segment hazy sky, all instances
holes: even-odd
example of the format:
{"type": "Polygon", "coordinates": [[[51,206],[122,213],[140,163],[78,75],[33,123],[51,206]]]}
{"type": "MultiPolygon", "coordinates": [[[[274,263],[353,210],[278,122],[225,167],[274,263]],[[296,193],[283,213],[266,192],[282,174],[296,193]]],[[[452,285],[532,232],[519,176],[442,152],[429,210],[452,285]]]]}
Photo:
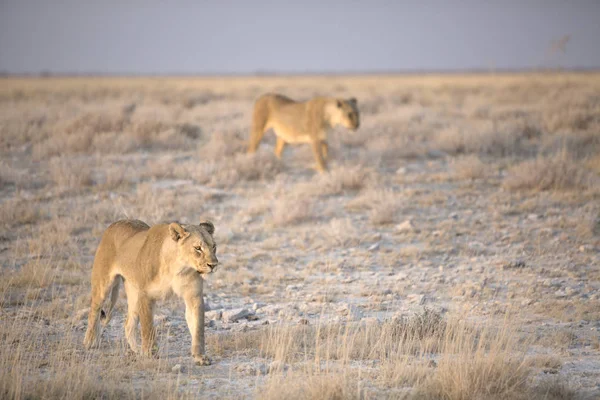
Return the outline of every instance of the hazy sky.
{"type": "Polygon", "coordinates": [[[398,70],[455,70],[479,68],[600,67],[600,0],[444,1],[263,1],[172,1],[0,0],[0,71],[35,73],[42,71],[86,73],[179,73],[183,74],[277,72],[338,72],[398,70]],[[548,52],[552,42],[570,34],[565,54],[548,52]]]}

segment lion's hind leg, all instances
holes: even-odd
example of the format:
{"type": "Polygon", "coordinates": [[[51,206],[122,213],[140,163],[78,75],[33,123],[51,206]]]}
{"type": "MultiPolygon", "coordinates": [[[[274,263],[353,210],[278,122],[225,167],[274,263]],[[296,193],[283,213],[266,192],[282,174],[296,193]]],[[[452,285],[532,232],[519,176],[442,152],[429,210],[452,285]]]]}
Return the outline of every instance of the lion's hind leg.
{"type": "Polygon", "coordinates": [[[268,121],[268,108],[267,104],[266,99],[259,99],[256,103],[254,108],[250,141],[248,148],[248,153],[255,153],[265,133],[268,129],[267,125],[268,121]]]}

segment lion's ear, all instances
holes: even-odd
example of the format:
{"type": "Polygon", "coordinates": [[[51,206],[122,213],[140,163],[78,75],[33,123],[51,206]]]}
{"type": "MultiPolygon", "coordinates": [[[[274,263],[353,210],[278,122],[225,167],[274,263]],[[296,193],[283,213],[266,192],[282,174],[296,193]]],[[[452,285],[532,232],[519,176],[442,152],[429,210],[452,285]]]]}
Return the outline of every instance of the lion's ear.
{"type": "Polygon", "coordinates": [[[347,102],[353,104],[355,107],[357,104],[357,99],[353,97],[349,99],[348,98],[347,102]]]}
{"type": "Polygon", "coordinates": [[[210,235],[213,235],[215,231],[215,228],[212,222],[210,221],[201,221],[198,225],[204,228],[205,228],[210,235]]]}
{"type": "Polygon", "coordinates": [[[179,223],[175,222],[174,222],[169,225],[169,232],[171,236],[171,237],[174,241],[178,241],[183,238],[187,237],[189,234],[179,223]]]}

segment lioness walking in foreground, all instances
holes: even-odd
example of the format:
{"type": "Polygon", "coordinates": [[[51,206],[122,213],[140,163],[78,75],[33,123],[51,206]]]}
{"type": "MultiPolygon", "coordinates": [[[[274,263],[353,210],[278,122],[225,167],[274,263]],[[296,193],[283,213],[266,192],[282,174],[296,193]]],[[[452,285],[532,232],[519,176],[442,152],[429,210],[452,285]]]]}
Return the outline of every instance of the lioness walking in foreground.
{"type": "Polygon", "coordinates": [[[198,225],[182,225],[178,223],[162,224],[151,227],[139,220],[121,220],[109,226],[103,235],[95,256],[91,283],[92,289],[91,304],[84,344],[88,349],[99,342],[100,330],[99,319],[104,326],[109,322],[118,294],[120,282],[124,282],[128,305],[128,313],[125,325],[126,338],[132,351],[139,353],[136,336],[137,324],[141,322],[141,353],[147,355],[151,354],[155,344],[155,333],[153,325],[153,306],[157,299],[164,298],[173,293],[184,299],[186,307],[185,316],[192,339],[191,354],[199,365],[210,365],[210,360],[205,354],[203,286],[203,275],[213,273],[218,264],[216,253],[216,245],[213,239],[214,225],[208,221],[202,222],[198,225]],[[105,300],[110,295],[108,306],[104,313],[102,306],[105,300]]]}
{"type": "Polygon", "coordinates": [[[354,131],[359,128],[359,115],[356,98],[346,100],[328,97],[317,97],[305,102],[297,102],[282,95],[276,94],[267,94],[262,96],[255,102],[253,115],[252,128],[248,152],[252,153],[256,151],[265,132],[272,128],[277,136],[275,155],[280,158],[286,144],[310,143],[317,163],[317,169],[321,172],[326,171],[326,159],[328,154],[327,131],[339,124],[354,131]]]}

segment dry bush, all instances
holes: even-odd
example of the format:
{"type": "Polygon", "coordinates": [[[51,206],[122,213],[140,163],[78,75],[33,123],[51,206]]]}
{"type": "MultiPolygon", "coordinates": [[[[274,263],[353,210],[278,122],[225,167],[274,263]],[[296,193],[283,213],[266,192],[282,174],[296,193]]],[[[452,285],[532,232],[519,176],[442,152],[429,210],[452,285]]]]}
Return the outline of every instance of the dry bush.
{"type": "Polygon", "coordinates": [[[541,144],[540,154],[547,156],[565,152],[573,158],[577,160],[586,159],[592,159],[600,153],[600,129],[595,131],[590,131],[548,136],[546,140],[541,144]]]}
{"type": "Polygon", "coordinates": [[[271,372],[264,386],[259,388],[261,393],[268,393],[267,398],[276,398],[302,396],[311,398],[313,391],[305,383],[312,382],[328,393],[336,393],[341,397],[359,395],[361,386],[377,397],[378,390],[410,384],[414,385],[413,396],[417,398],[464,399],[492,398],[499,399],[527,399],[533,393],[540,393],[538,388],[532,384],[530,368],[525,360],[529,341],[519,337],[507,321],[499,327],[473,325],[460,321],[446,322],[438,313],[427,311],[410,318],[390,320],[381,324],[350,324],[333,326],[319,325],[312,327],[272,327],[253,342],[261,341],[261,354],[273,360],[271,372]],[[353,367],[358,360],[379,360],[380,366],[373,378],[366,374],[360,379],[353,367]],[[290,374],[285,371],[287,365],[296,362],[304,362],[294,369],[293,378],[287,385],[282,379],[290,374]],[[325,386],[320,387],[319,380],[324,378],[332,380],[325,386]]]}
{"type": "Polygon", "coordinates": [[[225,158],[230,158],[240,153],[244,152],[247,145],[247,142],[240,131],[224,131],[222,132],[216,132],[211,135],[207,143],[199,146],[199,154],[202,160],[220,161],[225,158]]]}
{"type": "Polygon", "coordinates": [[[42,288],[50,286],[59,272],[56,268],[56,260],[52,257],[40,257],[28,261],[14,272],[7,273],[3,284],[5,289],[10,287],[15,288],[42,288]]]}
{"type": "Polygon", "coordinates": [[[202,183],[207,183],[212,186],[223,187],[230,187],[242,181],[250,181],[271,180],[281,172],[282,168],[281,162],[271,153],[259,152],[255,154],[237,154],[231,158],[225,159],[218,163],[201,163],[193,173],[194,179],[202,183]]]}
{"type": "Polygon", "coordinates": [[[565,190],[590,189],[598,186],[598,179],[594,176],[579,163],[575,160],[567,156],[563,153],[550,157],[541,157],[534,160],[529,160],[518,164],[510,169],[507,176],[504,181],[504,187],[511,190],[549,190],[558,191],[565,190]]]}
{"type": "Polygon", "coordinates": [[[375,225],[383,225],[395,222],[400,205],[397,196],[391,191],[387,189],[374,189],[372,190],[365,190],[357,197],[349,201],[346,205],[346,209],[359,211],[368,209],[370,222],[375,225]]]}
{"type": "Polygon", "coordinates": [[[154,120],[144,120],[142,121],[137,121],[133,123],[128,127],[127,131],[136,141],[140,146],[145,147],[149,147],[160,137],[161,133],[165,132],[168,128],[163,122],[154,120]]]}
{"type": "Polygon", "coordinates": [[[452,160],[451,163],[455,176],[460,179],[477,179],[482,178],[486,176],[488,167],[485,163],[481,161],[480,157],[476,155],[469,155],[461,157],[452,160]]]}
{"type": "Polygon", "coordinates": [[[3,160],[0,160],[0,191],[4,187],[10,185],[19,185],[22,181],[24,173],[13,167],[8,163],[3,160]]]}
{"type": "Polygon", "coordinates": [[[496,156],[507,156],[525,154],[531,154],[534,150],[533,141],[539,134],[539,130],[528,122],[520,121],[496,122],[485,121],[482,123],[465,126],[452,126],[441,130],[434,139],[433,146],[445,152],[452,154],[466,154],[475,153],[496,156]]]}
{"type": "Polygon", "coordinates": [[[324,373],[308,369],[308,371],[289,373],[284,376],[278,375],[274,378],[269,379],[267,384],[261,388],[257,393],[257,398],[266,400],[270,399],[277,400],[281,399],[298,400],[323,400],[362,399],[361,391],[358,383],[356,379],[345,374],[332,372],[330,373],[324,373]]]}
{"type": "MultiPolygon", "coordinates": [[[[142,362],[135,363],[132,367],[130,359],[119,354],[108,357],[85,356],[78,350],[82,338],[80,333],[59,333],[56,329],[45,324],[43,320],[36,317],[36,307],[28,317],[18,318],[12,323],[2,325],[1,332],[3,339],[0,354],[0,397],[8,399],[34,399],[77,398],[81,399],[160,398],[172,398],[175,385],[174,379],[161,380],[159,384],[152,379],[144,384],[144,388],[136,388],[130,384],[132,369],[140,369],[142,362]]],[[[161,370],[161,363],[156,363],[145,374],[152,376],[161,370]]]]}
{"type": "Polygon", "coordinates": [[[298,183],[293,189],[293,192],[302,197],[309,196],[317,197],[322,196],[340,195],[359,191],[367,185],[371,179],[372,174],[363,167],[359,166],[341,166],[323,174],[315,174],[310,181],[298,183]]]}
{"type": "Polygon", "coordinates": [[[54,184],[61,190],[70,190],[88,187],[93,185],[92,171],[87,165],[73,162],[69,159],[57,157],[51,159],[49,165],[49,173],[54,184]]]}
{"type": "Polygon", "coordinates": [[[278,227],[294,225],[308,221],[313,217],[313,202],[307,198],[302,198],[286,197],[282,199],[276,200],[275,199],[272,217],[272,221],[273,225],[278,227]]]}
{"type": "Polygon", "coordinates": [[[480,330],[475,330],[459,325],[447,333],[444,338],[437,367],[432,376],[417,387],[417,397],[448,399],[476,399],[481,398],[514,399],[527,399],[530,369],[525,361],[525,350],[519,342],[519,338],[507,324],[497,329],[486,327],[480,330]]]}
{"type": "Polygon", "coordinates": [[[29,200],[11,199],[4,202],[0,203],[0,226],[5,227],[19,226],[37,223],[45,218],[44,214],[42,212],[42,206],[35,202],[29,200]]]}
{"type": "Polygon", "coordinates": [[[551,133],[574,132],[600,127],[600,107],[596,107],[583,105],[579,106],[575,104],[564,104],[559,107],[550,107],[544,110],[542,117],[543,126],[545,130],[551,133]]]}
{"type": "Polygon", "coordinates": [[[529,390],[528,395],[530,399],[537,398],[547,400],[573,400],[578,398],[576,391],[571,388],[568,382],[565,381],[564,378],[558,377],[552,377],[543,379],[529,390]]]}

